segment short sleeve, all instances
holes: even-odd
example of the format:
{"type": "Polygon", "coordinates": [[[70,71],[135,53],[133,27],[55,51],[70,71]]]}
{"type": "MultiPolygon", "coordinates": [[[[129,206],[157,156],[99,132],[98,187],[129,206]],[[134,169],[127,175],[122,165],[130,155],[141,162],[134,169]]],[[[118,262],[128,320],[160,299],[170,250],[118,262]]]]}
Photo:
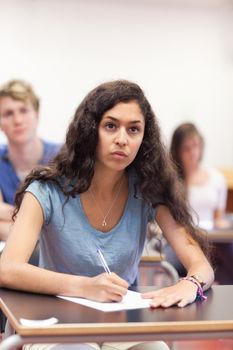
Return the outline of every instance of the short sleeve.
{"type": "Polygon", "coordinates": [[[218,207],[217,209],[225,211],[226,207],[227,197],[227,187],[225,179],[220,172],[216,172],[216,178],[218,193],[218,207]]]}
{"type": "Polygon", "coordinates": [[[42,209],[44,218],[45,224],[48,224],[50,220],[52,210],[51,191],[49,185],[49,184],[38,181],[34,181],[27,187],[26,192],[30,192],[38,201],[42,209]]]}

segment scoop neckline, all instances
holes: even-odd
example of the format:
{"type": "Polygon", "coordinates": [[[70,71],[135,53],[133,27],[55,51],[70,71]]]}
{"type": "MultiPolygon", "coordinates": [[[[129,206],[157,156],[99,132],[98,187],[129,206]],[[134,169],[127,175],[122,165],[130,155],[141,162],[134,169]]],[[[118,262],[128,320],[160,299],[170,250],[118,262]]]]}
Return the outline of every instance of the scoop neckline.
{"type": "Polygon", "coordinates": [[[132,189],[132,180],[131,176],[128,175],[128,197],[122,215],[119,220],[114,227],[110,230],[105,232],[98,230],[93,226],[92,226],[87,217],[85,212],[79,195],[78,199],[79,201],[79,205],[82,212],[83,217],[85,221],[85,222],[90,229],[96,233],[97,233],[104,236],[104,235],[108,235],[113,233],[120,225],[124,219],[126,215],[131,197],[132,189]]]}

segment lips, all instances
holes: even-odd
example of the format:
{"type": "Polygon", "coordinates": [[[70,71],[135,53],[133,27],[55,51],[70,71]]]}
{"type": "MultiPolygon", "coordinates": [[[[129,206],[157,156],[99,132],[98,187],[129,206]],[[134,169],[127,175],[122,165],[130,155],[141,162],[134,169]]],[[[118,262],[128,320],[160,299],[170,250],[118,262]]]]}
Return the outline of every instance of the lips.
{"type": "Polygon", "coordinates": [[[18,128],[14,130],[15,135],[16,134],[20,134],[24,132],[25,132],[25,128],[18,128]]]}
{"type": "Polygon", "coordinates": [[[127,154],[121,151],[114,151],[116,152],[112,152],[112,156],[113,155],[124,157],[127,157],[127,154]]]}

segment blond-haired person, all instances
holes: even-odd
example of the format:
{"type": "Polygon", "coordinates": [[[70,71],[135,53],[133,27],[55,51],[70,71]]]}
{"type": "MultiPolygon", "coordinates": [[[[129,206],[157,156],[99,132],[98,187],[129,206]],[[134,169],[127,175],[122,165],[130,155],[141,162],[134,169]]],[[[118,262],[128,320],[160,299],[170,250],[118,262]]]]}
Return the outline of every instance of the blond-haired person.
{"type": "Polygon", "coordinates": [[[11,219],[14,208],[14,199],[16,191],[24,178],[37,164],[47,164],[52,157],[56,154],[59,149],[59,145],[54,143],[43,141],[38,135],[37,131],[38,127],[40,102],[31,85],[22,80],[12,80],[3,85],[0,89],[0,129],[5,135],[8,143],[0,146],[0,236],[0,240],[6,240],[8,236],[11,223],[11,219]]]}

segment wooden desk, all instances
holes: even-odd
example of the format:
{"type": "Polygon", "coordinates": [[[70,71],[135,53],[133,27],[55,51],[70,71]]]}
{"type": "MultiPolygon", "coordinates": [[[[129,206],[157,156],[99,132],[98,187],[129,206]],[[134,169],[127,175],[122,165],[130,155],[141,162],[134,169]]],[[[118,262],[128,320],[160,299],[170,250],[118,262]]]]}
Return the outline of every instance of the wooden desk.
{"type": "Polygon", "coordinates": [[[219,167],[220,172],[222,173],[225,178],[227,184],[228,192],[227,201],[227,205],[226,207],[227,211],[232,213],[233,211],[233,169],[231,168],[225,168],[221,167],[220,169],[219,167]]]}
{"type": "Polygon", "coordinates": [[[0,344],[0,350],[13,349],[12,344],[21,345],[25,343],[62,342],[60,343],[74,342],[131,341],[193,339],[228,338],[233,338],[233,305],[232,300],[233,290],[233,286],[215,286],[207,292],[208,300],[203,302],[197,302],[190,305],[185,308],[174,307],[166,309],[144,309],[105,313],[60,299],[55,297],[0,289],[0,304],[3,311],[6,315],[17,334],[8,338],[0,344]],[[49,327],[39,328],[22,326],[19,320],[21,317],[29,319],[45,319],[53,316],[59,319],[59,323],[49,327]]]}
{"type": "Polygon", "coordinates": [[[221,228],[215,227],[211,229],[206,231],[207,233],[208,231],[208,240],[209,238],[210,242],[217,243],[233,243],[233,214],[226,214],[224,218],[224,219],[227,224],[228,228],[221,228]]]}
{"type": "Polygon", "coordinates": [[[233,243],[233,228],[229,229],[220,229],[214,228],[216,229],[209,230],[208,233],[208,239],[210,242],[217,243],[233,243]]]}
{"type": "Polygon", "coordinates": [[[226,181],[228,189],[229,189],[233,190],[233,168],[225,167],[220,167],[219,169],[220,171],[223,175],[226,181]]]}

